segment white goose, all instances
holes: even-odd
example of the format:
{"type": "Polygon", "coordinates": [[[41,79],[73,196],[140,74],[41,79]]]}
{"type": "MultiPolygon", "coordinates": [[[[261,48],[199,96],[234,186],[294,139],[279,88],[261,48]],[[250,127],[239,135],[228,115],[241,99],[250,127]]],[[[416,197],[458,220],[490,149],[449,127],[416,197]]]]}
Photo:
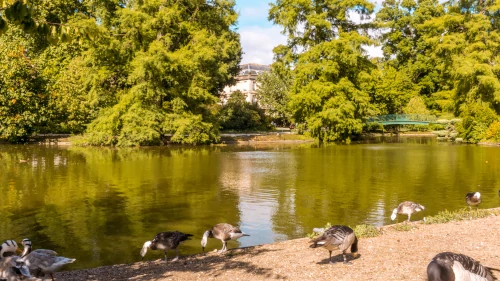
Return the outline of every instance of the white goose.
{"type": "Polygon", "coordinates": [[[24,247],[22,256],[21,256],[20,260],[23,261],[30,270],[33,271],[38,270],[37,275],[41,272],[50,274],[52,281],[54,281],[53,273],[59,271],[64,266],[70,263],[72,263],[77,259],[72,259],[60,256],[57,256],[56,252],[51,250],[39,249],[32,251],[32,247],[30,239],[23,239],[22,243],[24,247]]]}
{"type": "Polygon", "coordinates": [[[462,254],[458,254],[450,252],[442,252],[435,256],[428,265],[427,270],[428,281],[492,281],[497,279],[492,276],[490,269],[493,269],[484,266],[470,257],[462,254]]]}

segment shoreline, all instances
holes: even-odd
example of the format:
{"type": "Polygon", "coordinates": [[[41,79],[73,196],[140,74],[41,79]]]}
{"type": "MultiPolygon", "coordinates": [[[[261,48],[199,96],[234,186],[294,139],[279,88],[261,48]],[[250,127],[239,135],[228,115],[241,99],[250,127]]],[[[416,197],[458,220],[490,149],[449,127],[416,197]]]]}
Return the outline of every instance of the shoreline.
{"type": "MultiPolygon", "coordinates": [[[[340,251],[334,251],[332,256],[337,263],[328,265],[328,252],[324,249],[309,249],[308,238],[302,238],[242,248],[230,249],[224,254],[211,252],[206,255],[200,254],[181,256],[178,261],[165,263],[160,260],[148,261],[61,272],[55,274],[56,280],[98,280],[102,281],[129,280],[263,280],[272,279],[295,280],[426,280],[426,266],[433,257],[440,252],[449,251],[469,255],[485,266],[500,268],[500,245],[497,241],[500,237],[500,217],[492,214],[485,218],[436,224],[425,224],[421,221],[388,225],[380,227],[382,232],[378,237],[359,238],[359,251],[360,257],[354,260],[347,254],[353,265],[346,265],[341,262],[342,258],[340,251]],[[399,231],[394,226],[408,224],[407,231],[399,231]]],[[[493,272],[499,278],[498,272],[493,272]]]]}

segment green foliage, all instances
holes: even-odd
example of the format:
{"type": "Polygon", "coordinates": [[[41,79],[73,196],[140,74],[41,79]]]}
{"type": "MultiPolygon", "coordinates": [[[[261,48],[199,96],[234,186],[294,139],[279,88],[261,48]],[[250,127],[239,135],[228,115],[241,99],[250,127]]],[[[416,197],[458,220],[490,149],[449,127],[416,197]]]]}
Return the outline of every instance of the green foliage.
{"type": "Polygon", "coordinates": [[[363,225],[358,225],[353,228],[354,232],[358,238],[366,238],[379,236],[381,234],[380,230],[375,227],[371,225],[361,224],[363,225]]]}
{"type": "Polygon", "coordinates": [[[264,113],[264,110],[260,109],[257,104],[247,102],[245,99],[245,95],[239,91],[234,91],[231,95],[227,103],[222,106],[220,114],[220,122],[222,130],[264,130],[269,129],[270,124],[268,119],[264,113]]]}
{"type": "Polygon", "coordinates": [[[499,215],[500,213],[498,210],[476,209],[463,208],[455,211],[449,211],[447,210],[439,212],[437,215],[433,216],[426,217],[423,224],[428,224],[445,223],[455,221],[468,220],[472,219],[483,218],[493,215],[499,215]]]}
{"type": "Polygon", "coordinates": [[[21,31],[16,28],[11,28],[0,40],[0,57],[2,57],[2,62],[0,65],[0,137],[5,138],[12,142],[25,142],[47,120],[47,110],[48,94],[44,91],[45,81],[42,74],[29,54],[33,50],[34,40],[24,37],[21,31]]]}
{"type": "Polygon", "coordinates": [[[493,122],[498,120],[498,116],[496,112],[490,107],[488,103],[474,103],[472,104],[464,104],[462,107],[462,122],[458,123],[456,127],[457,130],[464,139],[465,140],[472,143],[476,143],[483,140],[487,139],[487,134],[488,128],[493,122]]]}
{"type": "Polygon", "coordinates": [[[310,135],[321,141],[349,141],[351,135],[361,133],[363,126],[362,118],[371,114],[375,107],[370,104],[370,95],[373,88],[373,79],[370,73],[376,68],[366,57],[363,52],[362,45],[372,44],[371,40],[359,31],[363,27],[350,18],[350,12],[356,12],[362,16],[369,16],[374,5],[367,1],[338,1],[334,6],[328,1],[285,1],[279,0],[271,4],[269,19],[283,28],[283,32],[288,36],[287,46],[280,46],[274,49],[276,60],[280,67],[291,70],[295,79],[291,89],[289,107],[295,122],[306,124],[310,135]]]}
{"type": "Polygon", "coordinates": [[[419,228],[415,225],[414,225],[406,223],[399,223],[401,224],[397,224],[393,226],[392,225],[392,229],[396,230],[397,231],[410,231],[414,229],[419,228]]]}
{"type": "Polygon", "coordinates": [[[257,82],[260,86],[257,90],[257,98],[259,103],[266,112],[266,114],[279,124],[288,124],[291,114],[287,107],[289,100],[289,92],[293,82],[293,77],[291,71],[282,71],[281,74],[275,63],[275,67],[271,68],[270,72],[261,73],[257,78],[257,82]]]}
{"type": "Polygon", "coordinates": [[[492,140],[496,142],[500,142],[500,121],[493,121],[488,128],[487,133],[487,139],[492,140]]]}

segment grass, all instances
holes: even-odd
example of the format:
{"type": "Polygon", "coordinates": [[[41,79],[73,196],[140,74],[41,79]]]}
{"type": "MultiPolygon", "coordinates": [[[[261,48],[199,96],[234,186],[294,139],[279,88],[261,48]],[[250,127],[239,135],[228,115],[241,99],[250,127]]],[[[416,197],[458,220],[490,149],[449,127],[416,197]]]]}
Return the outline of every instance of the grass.
{"type": "Polygon", "coordinates": [[[358,238],[362,238],[375,237],[381,234],[380,230],[379,230],[375,227],[371,225],[362,224],[354,227],[353,229],[355,233],[358,238]]]}
{"type": "Polygon", "coordinates": [[[424,224],[428,224],[445,223],[455,221],[468,220],[480,218],[484,218],[493,215],[500,215],[500,210],[476,209],[469,210],[471,209],[467,208],[468,207],[454,211],[449,211],[447,210],[439,212],[437,215],[424,218],[424,224]]]}
{"type": "MultiPolygon", "coordinates": [[[[381,234],[381,232],[375,227],[370,225],[362,224],[363,225],[358,225],[353,228],[352,228],[356,236],[359,238],[375,237],[381,234]]],[[[318,236],[321,233],[313,233],[315,232],[307,234],[307,237],[311,239],[318,236]]],[[[324,227],[325,230],[331,227],[332,225],[328,222],[324,227]]]]}
{"type": "Polygon", "coordinates": [[[392,226],[392,230],[393,229],[397,231],[412,231],[410,230],[418,228],[417,226],[405,223],[401,223],[403,224],[399,224],[392,226]]]}

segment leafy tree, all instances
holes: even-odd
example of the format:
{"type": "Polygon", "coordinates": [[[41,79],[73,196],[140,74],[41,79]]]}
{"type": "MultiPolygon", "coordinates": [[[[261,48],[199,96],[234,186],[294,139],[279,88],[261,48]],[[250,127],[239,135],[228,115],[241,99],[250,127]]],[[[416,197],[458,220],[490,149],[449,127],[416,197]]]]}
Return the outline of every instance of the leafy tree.
{"type": "Polygon", "coordinates": [[[289,100],[289,92],[293,82],[293,77],[291,72],[287,71],[283,73],[279,73],[274,67],[268,72],[262,72],[257,78],[257,83],[259,83],[259,87],[257,90],[257,98],[259,103],[269,116],[280,124],[286,124],[291,116],[291,115],[287,107],[289,100]]]}
{"type": "Polygon", "coordinates": [[[256,103],[251,103],[247,102],[244,94],[239,91],[235,91],[230,96],[226,104],[222,106],[220,116],[222,130],[263,130],[268,129],[269,125],[268,119],[264,113],[264,110],[260,109],[256,103]]]}
{"type": "Polygon", "coordinates": [[[289,105],[296,122],[306,123],[310,133],[321,141],[333,141],[344,140],[349,141],[351,135],[361,133],[363,124],[362,118],[373,113],[374,108],[370,103],[370,95],[373,91],[373,81],[372,72],[375,68],[374,64],[368,60],[363,50],[363,45],[369,45],[373,43],[367,36],[361,34],[362,25],[351,19],[351,13],[356,12],[362,17],[368,17],[373,9],[373,4],[367,1],[347,1],[279,0],[271,4],[269,19],[283,27],[283,31],[288,37],[287,46],[281,46],[276,49],[275,53],[281,63],[293,69],[294,84],[290,92],[290,101],[289,105]]]}
{"type": "MultiPolygon", "coordinates": [[[[117,46],[115,51],[128,56],[127,65],[127,87],[122,90],[116,104],[104,110],[88,127],[88,143],[93,144],[140,145],[158,143],[167,135],[172,135],[172,141],[182,143],[205,143],[217,141],[218,129],[214,124],[215,117],[213,108],[218,101],[219,92],[237,72],[241,54],[238,34],[232,30],[238,16],[234,9],[234,1],[212,1],[208,3],[204,1],[185,0],[173,2],[156,1],[138,2],[119,10],[114,29],[124,37],[109,39],[117,46]]],[[[105,68],[104,60],[101,67],[105,68]]]]}
{"type": "Polygon", "coordinates": [[[4,36],[3,40],[0,40],[0,57],[2,57],[2,62],[0,65],[0,136],[14,142],[24,142],[47,120],[47,108],[48,96],[44,91],[44,86],[45,82],[40,72],[40,70],[29,56],[29,52],[33,48],[34,40],[24,37],[22,31],[12,27],[8,32],[8,36],[4,36]]]}

